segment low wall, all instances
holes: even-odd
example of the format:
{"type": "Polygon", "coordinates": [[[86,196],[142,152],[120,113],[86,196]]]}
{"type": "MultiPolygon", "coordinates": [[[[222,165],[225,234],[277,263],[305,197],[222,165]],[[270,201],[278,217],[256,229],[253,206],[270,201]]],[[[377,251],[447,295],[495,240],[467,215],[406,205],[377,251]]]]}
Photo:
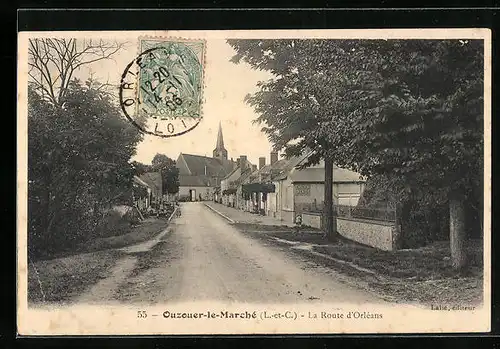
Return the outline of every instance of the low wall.
{"type": "Polygon", "coordinates": [[[357,242],[383,250],[390,251],[395,249],[395,227],[393,223],[389,223],[365,220],[342,218],[337,218],[337,230],[340,235],[357,242]]]}
{"type": "Polygon", "coordinates": [[[282,210],[281,213],[281,221],[282,221],[288,224],[294,224],[294,211],[290,210],[282,210]]]}
{"type": "MultiPolygon", "coordinates": [[[[337,232],[344,237],[362,244],[384,250],[389,251],[397,249],[398,235],[397,230],[394,223],[373,221],[369,220],[342,218],[337,218],[337,232]]],[[[321,213],[309,212],[302,212],[302,223],[303,225],[321,229],[321,221],[322,217],[321,213]]]]}
{"type": "Polygon", "coordinates": [[[321,229],[321,220],[322,216],[321,213],[309,212],[303,212],[302,215],[302,225],[319,229],[321,229]]]}

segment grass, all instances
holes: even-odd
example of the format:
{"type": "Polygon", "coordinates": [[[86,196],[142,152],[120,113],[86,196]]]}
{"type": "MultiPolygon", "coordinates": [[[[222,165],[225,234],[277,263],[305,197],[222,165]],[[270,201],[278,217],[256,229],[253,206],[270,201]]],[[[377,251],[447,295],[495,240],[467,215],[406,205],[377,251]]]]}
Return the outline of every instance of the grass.
{"type": "Polygon", "coordinates": [[[294,229],[292,228],[287,226],[271,225],[265,225],[249,223],[235,223],[232,225],[241,230],[248,232],[263,233],[267,232],[272,233],[281,231],[284,232],[290,232],[294,229]]]}
{"type": "Polygon", "coordinates": [[[469,259],[469,266],[463,271],[454,271],[451,265],[449,242],[443,241],[434,243],[422,248],[393,251],[384,251],[369,247],[341,237],[337,243],[331,243],[327,241],[322,232],[314,229],[302,228],[299,232],[292,228],[263,226],[247,224],[236,224],[237,228],[244,233],[253,237],[265,240],[273,244],[285,247],[292,246],[275,238],[296,242],[313,244],[313,251],[332,258],[322,257],[303,250],[292,249],[293,253],[298,253],[316,261],[319,265],[324,265],[353,278],[355,283],[366,286],[393,301],[400,302],[416,302],[426,304],[456,304],[481,303],[483,295],[483,256],[482,241],[468,241],[467,252],[469,259]]]}
{"type": "Polygon", "coordinates": [[[424,280],[430,280],[451,277],[461,277],[475,274],[482,271],[482,249],[477,243],[468,245],[468,253],[470,257],[470,263],[469,268],[461,272],[454,271],[451,267],[449,244],[446,242],[437,242],[424,248],[410,250],[388,251],[384,251],[364,246],[358,244],[342,242],[334,245],[317,246],[313,249],[321,253],[324,253],[335,258],[345,260],[375,271],[387,277],[402,278],[410,278],[417,281],[424,280]]]}
{"type": "Polygon", "coordinates": [[[299,229],[294,227],[262,225],[256,224],[237,223],[233,225],[246,234],[257,238],[266,239],[270,239],[277,238],[285,240],[308,243],[315,244],[328,244],[328,242],[325,238],[323,232],[317,229],[308,227],[302,227],[299,229]]]}
{"type": "Polygon", "coordinates": [[[154,219],[148,219],[133,227],[129,232],[119,235],[94,239],[96,240],[81,245],[77,248],[76,252],[83,252],[98,251],[108,249],[120,248],[131,245],[143,242],[153,238],[156,235],[168,226],[168,220],[165,218],[154,219]]]}
{"type": "Polygon", "coordinates": [[[88,243],[80,245],[77,249],[60,254],[49,259],[30,262],[28,268],[28,298],[30,302],[67,302],[80,294],[87,288],[110,275],[110,270],[122,254],[116,249],[140,243],[151,239],[168,226],[168,219],[149,219],[134,227],[130,231],[122,235],[98,238],[88,243]]]}
{"type": "Polygon", "coordinates": [[[110,275],[110,270],[116,260],[119,256],[117,251],[109,250],[97,252],[81,254],[67,257],[30,263],[28,267],[28,299],[29,303],[52,302],[64,303],[69,301],[80,294],[89,286],[110,275]]]}
{"type": "Polygon", "coordinates": [[[168,233],[149,251],[135,253],[134,256],[137,257],[137,261],[132,272],[128,277],[126,281],[117,288],[116,297],[123,302],[137,302],[154,304],[158,298],[165,297],[161,295],[163,291],[165,280],[161,279],[161,273],[151,272],[149,271],[159,268],[163,268],[174,260],[180,258],[182,249],[178,242],[174,239],[170,239],[168,233]]]}

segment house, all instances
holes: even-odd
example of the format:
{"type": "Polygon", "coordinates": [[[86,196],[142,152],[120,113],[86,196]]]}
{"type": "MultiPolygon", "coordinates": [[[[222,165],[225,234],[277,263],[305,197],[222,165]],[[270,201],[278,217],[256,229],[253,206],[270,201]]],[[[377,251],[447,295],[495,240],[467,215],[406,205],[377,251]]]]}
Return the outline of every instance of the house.
{"type": "Polygon", "coordinates": [[[245,209],[251,212],[263,215],[266,214],[267,210],[268,195],[274,194],[275,188],[271,180],[276,171],[283,162],[278,162],[278,153],[274,152],[271,152],[270,157],[270,164],[266,166],[266,157],[259,157],[259,167],[253,169],[249,176],[242,181],[241,186],[241,196],[245,198],[247,202],[246,201],[245,209]]]}
{"type": "Polygon", "coordinates": [[[139,179],[143,182],[147,184],[151,191],[150,196],[149,206],[153,206],[153,207],[157,208],[161,205],[163,200],[162,181],[162,177],[160,172],[147,172],[139,176],[139,179]]]}
{"type": "Polygon", "coordinates": [[[176,166],[179,170],[179,191],[178,195],[179,199],[192,201],[205,200],[215,200],[217,192],[221,185],[221,180],[234,170],[236,166],[236,162],[227,159],[228,154],[224,146],[221,124],[219,124],[219,130],[215,150],[214,148],[212,157],[181,153],[177,159],[176,166]]]}
{"type": "Polygon", "coordinates": [[[244,155],[238,159],[237,168],[232,172],[221,182],[222,196],[222,202],[228,206],[237,208],[241,210],[262,214],[266,213],[267,196],[274,192],[274,186],[271,181],[271,177],[282,170],[281,167],[286,161],[278,161],[278,152],[271,152],[270,157],[270,164],[266,166],[266,157],[259,157],[259,166],[250,164],[244,155]]]}
{"type": "Polygon", "coordinates": [[[251,177],[257,170],[256,165],[253,165],[245,171],[240,178],[235,181],[236,192],[235,196],[236,204],[236,208],[244,211],[253,212],[255,207],[255,206],[252,200],[251,193],[243,189],[246,185],[250,183],[251,177]]]}
{"type": "Polygon", "coordinates": [[[241,155],[236,162],[236,167],[227,175],[222,179],[220,184],[221,199],[221,203],[227,206],[233,207],[237,207],[237,201],[240,200],[241,202],[241,196],[239,197],[237,196],[237,192],[242,180],[248,175],[252,172],[253,166],[247,159],[247,156],[241,155]]]}
{"type": "Polygon", "coordinates": [[[146,211],[150,207],[152,196],[152,192],[151,188],[145,181],[141,180],[138,176],[133,176],[133,195],[134,205],[141,211],[146,211]]]}
{"type": "MultiPolygon", "coordinates": [[[[278,218],[289,223],[293,223],[297,215],[305,211],[322,209],[324,200],[324,162],[302,169],[298,168],[305,163],[311,154],[310,152],[303,155],[281,160],[282,162],[274,166],[274,175],[272,165],[270,168],[271,175],[263,178],[268,182],[274,183],[274,192],[267,194],[265,206],[265,214],[278,218]]],[[[333,173],[333,203],[336,205],[356,205],[364,189],[365,183],[365,179],[355,172],[334,166],[333,173]]]]}
{"type": "MultiPolygon", "coordinates": [[[[305,211],[318,211],[323,209],[324,199],[324,162],[320,162],[318,165],[312,166],[302,170],[295,168],[291,170],[287,178],[293,188],[293,217],[305,211]]],[[[364,189],[366,180],[357,173],[352,171],[340,168],[334,165],[333,172],[333,183],[332,187],[333,193],[333,205],[356,206],[364,189]]]]}

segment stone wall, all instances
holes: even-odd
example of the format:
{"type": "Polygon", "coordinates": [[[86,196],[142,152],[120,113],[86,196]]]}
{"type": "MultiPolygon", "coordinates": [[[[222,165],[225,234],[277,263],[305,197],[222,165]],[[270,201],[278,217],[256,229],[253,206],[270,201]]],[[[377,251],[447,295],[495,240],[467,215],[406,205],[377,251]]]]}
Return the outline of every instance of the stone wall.
{"type": "Polygon", "coordinates": [[[308,213],[304,212],[302,214],[302,225],[319,229],[321,228],[321,217],[322,217],[321,213],[309,212],[308,213]]]}
{"type": "MultiPolygon", "coordinates": [[[[383,250],[389,251],[397,249],[397,242],[399,235],[394,223],[382,222],[368,220],[341,218],[337,218],[337,232],[344,237],[357,242],[383,250]]],[[[321,227],[321,213],[307,212],[302,214],[302,224],[308,226],[320,229],[321,227]]]]}
{"type": "Polygon", "coordinates": [[[383,250],[390,251],[395,249],[395,227],[393,223],[389,223],[365,220],[341,218],[337,218],[337,230],[339,234],[351,240],[370,246],[383,250]]]}

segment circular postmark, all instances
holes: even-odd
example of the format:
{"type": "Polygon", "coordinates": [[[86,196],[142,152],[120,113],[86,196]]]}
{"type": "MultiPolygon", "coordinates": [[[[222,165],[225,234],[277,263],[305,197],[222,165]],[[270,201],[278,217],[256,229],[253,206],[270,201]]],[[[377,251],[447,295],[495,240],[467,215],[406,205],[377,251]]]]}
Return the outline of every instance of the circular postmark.
{"type": "Polygon", "coordinates": [[[119,94],[121,108],[127,118],[144,133],[162,137],[172,137],[187,133],[198,125],[202,117],[201,113],[202,99],[204,42],[147,40],[141,40],[141,54],[126,66],[121,78],[119,94]]]}

